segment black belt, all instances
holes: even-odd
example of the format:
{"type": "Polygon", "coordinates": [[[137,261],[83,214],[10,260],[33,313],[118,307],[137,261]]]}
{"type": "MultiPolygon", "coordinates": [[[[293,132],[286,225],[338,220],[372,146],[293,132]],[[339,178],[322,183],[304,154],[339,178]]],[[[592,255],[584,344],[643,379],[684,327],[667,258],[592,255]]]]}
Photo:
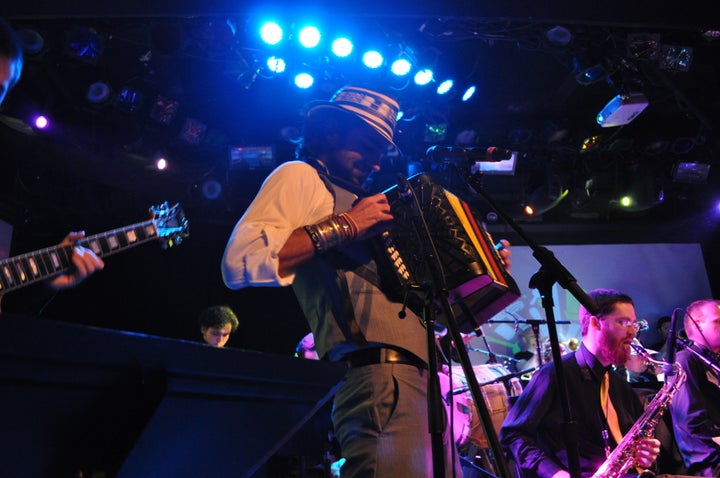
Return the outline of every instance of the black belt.
{"type": "Polygon", "coordinates": [[[418,357],[409,352],[396,349],[380,347],[382,348],[375,347],[356,351],[348,353],[346,357],[352,368],[360,367],[375,364],[390,363],[411,365],[423,369],[429,368],[426,363],[418,357]]]}

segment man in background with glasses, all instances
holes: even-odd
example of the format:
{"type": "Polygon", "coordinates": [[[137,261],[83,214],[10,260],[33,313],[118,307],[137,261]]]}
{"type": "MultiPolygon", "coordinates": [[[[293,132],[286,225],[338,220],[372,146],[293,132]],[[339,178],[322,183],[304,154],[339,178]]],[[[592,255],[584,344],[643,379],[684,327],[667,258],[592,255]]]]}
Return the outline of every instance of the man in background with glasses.
{"type": "MultiPolygon", "coordinates": [[[[577,440],[572,446],[577,446],[581,476],[586,477],[593,475],[644,411],[641,401],[628,383],[616,373],[611,373],[612,366],[623,366],[630,357],[632,341],[643,324],[637,320],[633,300],[627,294],[611,289],[596,289],[588,293],[599,309],[596,316],[581,306],[579,312],[582,342],[577,351],[562,356],[562,364],[577,440]]],[[[502,446],[523,477],[560,478],[569,477],[566,422],[558,389],[555,366],[551,361],[536,372],[511,409],[501,428],[500,439],[502,446]]],[[[660,442],[653,438],[644,438],[639,441],[634,458],[638,467],[647,468],[652,466],[660,451],[660,442]]]]}

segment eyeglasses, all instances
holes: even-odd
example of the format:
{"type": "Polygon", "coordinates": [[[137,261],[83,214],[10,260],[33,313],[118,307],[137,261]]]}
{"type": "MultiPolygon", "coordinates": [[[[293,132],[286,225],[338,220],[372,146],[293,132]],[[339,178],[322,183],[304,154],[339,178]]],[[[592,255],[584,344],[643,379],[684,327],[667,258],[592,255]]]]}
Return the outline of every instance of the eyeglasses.
{"type": "Polygon", "coordinates": [[[636,333],[647,330],[649,328],[647,320],[640,320],[634,321],[630,319],[623,319],[613,318],[612,320],[618,325],[625,328],[632,327],[636,333]]]}

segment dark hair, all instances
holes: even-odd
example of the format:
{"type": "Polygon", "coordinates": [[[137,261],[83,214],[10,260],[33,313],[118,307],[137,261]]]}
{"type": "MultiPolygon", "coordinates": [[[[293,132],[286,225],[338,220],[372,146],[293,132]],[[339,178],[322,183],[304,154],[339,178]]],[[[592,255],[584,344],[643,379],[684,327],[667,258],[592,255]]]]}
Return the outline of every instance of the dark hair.
{"type": "Polygon", "coordinates": [[[237,328],[239,324],[239,320],[233,310],[228,305],[218,305],[216,306],[210,306],[202,310],[199,316],[198,322],[201,327],[212,328],[222,327],[227,324],[231,324],[231,332],[234,332],[237,328]]]}
{"type": "Polygon", "coordinates": [[[666,323],[670,323],[671,321],[671,317],[669,316],[662,316],[657,320],[656,327],[659,331],[660,330],[663,324],[666,323]]]}
{"type": "Polygon", "coordinates": [[[581,335],[585,336],[589,328],[590,318],[592,315],[599,316],[607,315],[614,311],[616,303],[627,303],[634,306],[634,302],[630,296],[617,290],[603,288],[600,288],[589,291],[588,295],[594,302],[598,310],[597,314],[591,314],[584,306],[580,306],[579,317],[581,329],[581,335]]]}
{"type": "Polygon", "coordinates": [[[0,18],[0,56],[8,58],[11,62],[15,64],[14,73],[10,80],[9,86],[10,90],[19,81],[23,65],[23,55],[22,44],[17,34],[4,19],[0,18]]]}

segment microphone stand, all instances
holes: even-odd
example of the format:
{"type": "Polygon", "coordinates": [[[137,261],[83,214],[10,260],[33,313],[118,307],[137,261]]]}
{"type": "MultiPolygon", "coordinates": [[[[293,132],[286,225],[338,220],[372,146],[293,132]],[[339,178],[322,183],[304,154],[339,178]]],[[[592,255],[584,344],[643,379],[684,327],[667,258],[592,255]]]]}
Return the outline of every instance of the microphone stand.
{"type": "Polygon", "coordinates": [[[577,281],[570,273],[555,257],[551,251],[536,244],[512,218],[494,200],[482,187],[480,183],[481,174],[477,172],[468,177],[466,181],[470,189],[476,196],[481,195],[491,206],[533,250],[533,254],[540,264],[540,268],[530,279],[529,287],[538,289],[546,316],[555,372],[557,377],[557,385],[564,419],[565,439],[568,457],[568,470],[572,478],[580,478],[580,470],[579,455],[577,447],[577,424],[570,409],[568,392],[562,363],[556,324],[553,308],[552,289],[554,283],[558,283],[569,292],[592,314],[596,314],[598,310],[593,300],[577,285],[577,281]]]}
{"type": "Polygon", "coordinates": [[[444,408],[441,403],[441,394],[436,370],[437,358],[435,335],[435,303],[439,303],[447,323],[448,331],[453,342],[483,426],[484,431],[495,458],[496,470],[500,478],[513,478],[508,470],[497,435],[492,425],[491,417],[484,400],[468,355],[454,312],[450,303],[443,267],[440,261],[428,226],[423,215],[422,209],[415,192],[404,177],[398,174],[399,190],[401,196],[407,197],[411,202],[410,208],[413,221],[413,228],[418,239],[421,256],[427,258],[424,262],[427,280],[423,281],[426,294],[423,313],[427,334],[427,341],[430,370],[428,376],[428,409],[432,444],[434,477],[439,478],[444,476],[444,456],[443,435],[445,431],[444,408]]]}
{"type": "MultiPolygon", "coordinates": [[[[519,320],[517,319],[512,321],[506,320],[496,320],[492,319],[488,322],[493,323],[514,323],[523,322],[530,325],[534,336],[535,341],[536,355],[538,362],[538,367],[543,364],[543,356],[541,348],[540,339],[539,325],[548,323],[544,320],[534,319],[523,319],[519,320]]],[[[557,321],[556,319],[555,324],[570,324],[570,321],[557,321]]]]}
{"type": "MultiPolygon", "coordinates": [[[[720,364],[716,363],[717,357],[707,357],[706,352],[701,349],[698,349],[696,344],[689,340],[677,337],[677,345],[688,350],[700,359],[705,365],[709,367],[715,371],[715,373],[720,374],[720,364]]],[[[707,352],[712,353],[711,350],[707,352]]]]}

